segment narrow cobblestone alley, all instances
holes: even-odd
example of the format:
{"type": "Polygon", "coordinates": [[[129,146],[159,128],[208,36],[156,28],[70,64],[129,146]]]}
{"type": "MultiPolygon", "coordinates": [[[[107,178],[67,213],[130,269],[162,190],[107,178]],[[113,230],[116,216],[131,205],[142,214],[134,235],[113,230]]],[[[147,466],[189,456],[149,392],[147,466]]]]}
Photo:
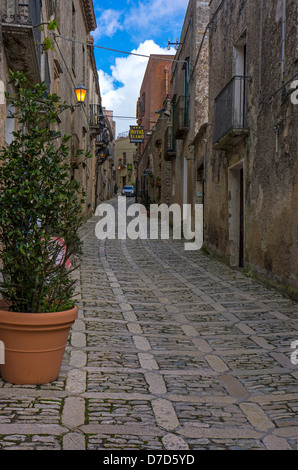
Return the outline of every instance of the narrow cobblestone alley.
{"type": "Polygon", "coordinates": [[[77,293],[79,317],[73,328],[59,380],[43,386],[12,386],[0,380],[0,449],[93,450],[158,450],[283,449],[296,450],[298,439],[298,366],[291,363],[291,344],[298,339],[297,304],[234,270],[199,252],[185,252],[181,240],[98,240],[95,235],[96,216],[86,223],[82,232],[84,255],[78,278],[77,293]]]}

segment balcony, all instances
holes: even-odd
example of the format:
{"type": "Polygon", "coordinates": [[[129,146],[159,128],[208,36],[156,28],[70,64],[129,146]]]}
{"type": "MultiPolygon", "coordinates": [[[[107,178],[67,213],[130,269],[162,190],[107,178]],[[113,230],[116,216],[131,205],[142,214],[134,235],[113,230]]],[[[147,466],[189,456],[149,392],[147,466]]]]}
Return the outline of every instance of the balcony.
{"type": "Polygon", "coordinates": [[[107,128],[103,128],[101,132],[95,136],[95,144],[97,149],[103,149],[107,148],[110,142],[110,136],[107,128]]]}
{"type": "Polygon", "coordinates": [[[175,139],[179,140],[183,140],[189,129],[189,96],[180,96],[177,100],[174,106],[173,114],[174,120],[173,124],[174,130],[174,135],[175,139]]]}
{"type": "Polygon", "coordinates": [[[91,104],[90,107],[89,122],[91,131],[95,138],[95,145],[98,150],[103,150],[107,148],[111,140],[110,131],[107,122],[106,117],[103,113],[101,105],[97,104],[91,104]]]}
{"type": "Polygon", "coordinates": [[[101,105],[97,104],[91,104],[90,107],[90,116],[89,120],[90,126],[93,130],[98,131],[99,128],[103,125],[105,120],[104,117],[101,105]]]}
{"type": "Polygon", "coordinates": [[[166,161],[170,161],[174,158],[176,157],[176,148],[175,143],[176,145],[175,139],[173,139],[173,128],[169,126],[166,130],[164,138],[164,158],[166,161]]]}
{"type": "Polygon", "coordinates": [[[214,112],[214,123],[213,146],[216,149],[226,150],[237,144],[242,139],[249,134],[249,130],[247,120],[247,89],[248,77],[240,76],[234,76],[232,79],[215,99],[214,112]]]}
{"type": "Polygon", "coordinates": [[[110,146],[107,146],[107,147],[103,149],[97,153],[98,158],[98,162],[99,166],[103,165],[109,158],[110,156],[111,158],[110,146]]]}
{"type": "Polygon", "coordinates": [[[38,28],[33,28],[41,23],[41,17],[40,2],[29,0],[7,0],[6,5],[6,12],[1,14],[1,22],[3,41],[9,68],[14,71],[23,71],[30,82],[37,83],[41,81],[40,70],[40,53],[38,53],[36,43],[40,41],[41,34],[38,28]]]}

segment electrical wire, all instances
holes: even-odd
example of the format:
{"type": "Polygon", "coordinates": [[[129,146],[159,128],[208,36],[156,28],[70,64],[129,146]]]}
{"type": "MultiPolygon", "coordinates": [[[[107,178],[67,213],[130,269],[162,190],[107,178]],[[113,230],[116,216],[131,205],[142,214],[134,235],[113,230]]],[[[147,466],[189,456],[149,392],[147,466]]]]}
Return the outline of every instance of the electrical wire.
{"type": "Polygon", "coordinates": [[[266,98],[261,101],[261,104],[266,104],[270,102],[273,97],[281,91],[286,88],[286,86],[290,83],[298,76],[298,72],[297,72],[288,80],[280,87],[273,92],[270,96],[266,98]]]}
{"type": "MultiPolygon", "coordinates": [[[[54,35],[55,44],[58,50],[63,61],[69,76],[71,80],[74,87],[75,89],[75,83],[66,61],[62,52],[57,41],[56,40],[56,35],[54,35]]],[[[134,116],[117,116],[113,115],[112,118],[118,119],[138,120],[138,117],[134,116]]],[[[154,117],[142,117],[142,119],[155,120],[157,119],[155,115],[154,117]]],[[[104,114],[102,114],[98,116],[101,117],[105,118],[108,117],[104,114]]],[[[86,116],[87,117],[85,109],[83,109],[84,112],[86,116]]],[[[165,118],[160,118],[163,119],[167,119],[165,118]]]]}
{"type": "Polygon", "coordinates": [[[137,53],[124,51],[105,47],[97,45],[93,43],[88,43],[74,39],[65,37],[61,35],[59,35],[53,32],[50,33],[56,38],[60,38],[70,42],[74,42],[83,45],[100,49],[123,54],[141,57],[146,58],[150,58],[156,60],[160,60],[165,61],[183,63],[183,64],[187,61],[183,60],[164,58],[158,57],[153,54],[154,55],[148,55],[137,53]]]}
{"type": "Polygon", "coordinates": [[[55,39],[55,43],[62,59],[63,61],[69,76],[70,76],[70,78],[75,89],[76,85],[73,79],[72,75],[70,71],[67,63],[59,46],[55,38],[53,39],[55,39]]]}
{"type": "Polygon", "coordinates": [[[218,14],[225,2],[225,0],[222,0],[215,12],[213,13],[212,17],[208,23],[203,34],[203,35],[199,48],[191,74],[191,78],[193,78],[194,73],[196,69],[197,65],[201,52],[202,51],[204,42],[207,35],[207,33],[211,26],[217,14],[218,14]]]}
{"type": "MultiPolygon", "coordinates": [[[[155,123],[158,121],[156,120],[165,120],[170,119],[167,117],[155,117],[157,116],[151,117],[145,117],[139,118],[136,116],[125,116],[113,115],[112,118],[122,119],[135,120],[150,120],[155,123]]],[[[107,115],[101,114],[99,114],[98,117],[104,117],[107,115]]]]}
{"type": "MultiPolygon", "coordinates": [[[[168,61],[174,63],[182,63],[184,64],[188,61],[183,60],[161,57],[119,50],[85,42],[59,35],[51,31],[51,34],[54,36],[55,42],[58,48],[62,58],[66,66],[70,76],[71,76],[66,63],[62,53],[57,43],[56,39],[59,38],[70,42],[74,42],[86,46],[117,53],[157,60],[168,61]]],[[[211,26],[215,18],[222,7],[225,3],[225,0],[222,0],[218,7],[212,16],[205,29],[199,48],[195,61],[191,76],[193,76],[195,70],[200,56],[207,33],[211,26]]],[[[288,85],[298,74],[296,73],[293,77],[276,90],[267,98],[262,100],[262,104],[266,104],[278,93],[288,85]]],[[[113,118],[118,119],[122,119],[137,120],[138,118],[134,116],[113,116],[113,118]]],[[[151,117],[142,117],[142,119],[146,119],[151,120],[155,118],[151,117]]],[[[166,119],[168,118],[161,117],[158,119],[166,119]]]]}

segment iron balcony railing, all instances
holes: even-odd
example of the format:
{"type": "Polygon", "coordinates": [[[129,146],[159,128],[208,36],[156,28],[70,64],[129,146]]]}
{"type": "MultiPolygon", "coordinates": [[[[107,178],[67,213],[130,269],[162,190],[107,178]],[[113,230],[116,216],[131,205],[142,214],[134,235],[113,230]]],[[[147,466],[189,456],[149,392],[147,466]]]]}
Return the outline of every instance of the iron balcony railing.
{"type": "Polygon", "coordinates": [[[101,105],[97,104],[91,104],[90,106],[89,123],[92,128],[95,135],[95,144],[99,149],[107,148],[112,139],[111,132],[108,125],[107,118],[104,114],[101,105]]]}
{"type": "Polygon", "coordinates": [[[108,129],[105,127],[96,135],[95,140],[95,145],[99,148],[106,148],[109,144],[111,140],[110,137],[108,129]]]}
{"type": "Polygon", "coordinates": [[[95,127],[103,125],[104,121],[105,121],[101,105],[97,104],[90,104],[90,117],[89,122],[90,120],[90,126],[95,127]]]}
{"type": "MultiPolygon", "coordinates": [[[[41,78],[41,55],[42,51],[41,42],[41,31],[38,25],[41,25],[41,2],[38,0],[2,0],[2,9],[0,15],[1,29],[1,33],[4,39],[4,45],[9,63],[13,71],[17,70],[22,71],[27,75],[28,79],[34,83],[40,82],[41,78]]],[[[45,81],[49,83],[49,73],[47,57],[46,54],[45,73],[45,81]]]]}
{"type": "Polygon", "coordinates": [[[174,121],[173,120],[174,135],[177,140],[183,138],[189,127],[189,96],[180,96],[175,103],[173,111],[173,115],[174,121]]]}
{"type": "Polygon", "coordinates": [[[15,24],[20,28],[21,26],[26,27],[33,27],[33,33],[36,43],[39,43],[41,39],[41,33],[40,29],[35,26],[41,25],[41,6],[39,1],[35,0],[7,0],[6,5],[6,12],[2,13],[1,18],[2,25],[5,32],[6,28],[14,27],[15,24]]]}
{"type": "Polygon", "coordinates": [[[232,131],[237,134],[241,134],[241,131],[248,131],[247,114],[247,85],[249,77],[241,76],[234,76],[216,98],[214,106],[214,125],[213,144],[217,143],[232,131]]]}
{"type": "Polygon", "coordinates": [[[7,8],[5,13],[3,13],[1,19],[3,23],[7,24],[11,24],[30,25],[36,23],[34,22],[36,10],[40,10],[39,2],[31,0],[7,0],[7,8]]]}

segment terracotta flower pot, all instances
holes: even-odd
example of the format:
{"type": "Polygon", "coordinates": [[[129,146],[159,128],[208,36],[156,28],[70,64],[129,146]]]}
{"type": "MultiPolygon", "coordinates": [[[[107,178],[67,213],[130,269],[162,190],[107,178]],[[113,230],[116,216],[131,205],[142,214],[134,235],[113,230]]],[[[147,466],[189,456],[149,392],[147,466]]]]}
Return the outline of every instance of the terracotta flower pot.
{"type": "Polygon", "coordinates": [[[4,342],[5,360],[5,364],[0,364],[0,374],[5,381],[14,384],[44,384],[56,380],[59,374],[65,349],[69,334],[70,328],[77,318],[78,312],[77,306],[70,310],[61,312],[36,314],[18,313],[8,311],[7,303],[3,300],[0,300],[0,341],[4,342]]]}

